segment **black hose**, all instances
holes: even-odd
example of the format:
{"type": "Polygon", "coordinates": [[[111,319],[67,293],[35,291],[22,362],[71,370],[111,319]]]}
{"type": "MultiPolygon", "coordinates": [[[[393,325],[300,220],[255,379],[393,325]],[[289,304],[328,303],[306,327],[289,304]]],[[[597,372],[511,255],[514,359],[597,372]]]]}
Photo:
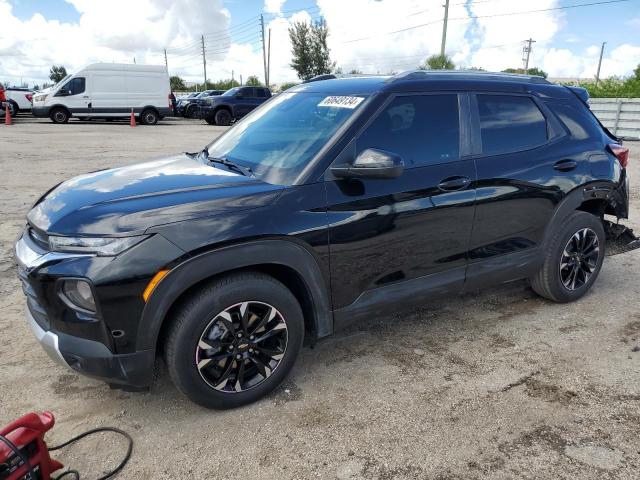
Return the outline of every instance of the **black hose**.
{"type": "MultiPolygon", "coordinates": [[[[131,436],[122,430],[112,427],[103,427],[99,428],[96,428],[83,433],[59,445],[47,448],[50,451],[54,451],[65,447],[80,440],[89,435],[101,432],[113,432],[125,437],[128,441],[128,446],[126,454],[124,458],[116,468],[104,475],[98,478],[97,480],[105,480],[114,476],[123,469],[130,459],[133,448],[133,440],[131,436]]],[[[70,474],[75,475],[75,480],[79,480],[81,475],[75,470],[67,470],[53,480],[59,480],[70,474]]]]}

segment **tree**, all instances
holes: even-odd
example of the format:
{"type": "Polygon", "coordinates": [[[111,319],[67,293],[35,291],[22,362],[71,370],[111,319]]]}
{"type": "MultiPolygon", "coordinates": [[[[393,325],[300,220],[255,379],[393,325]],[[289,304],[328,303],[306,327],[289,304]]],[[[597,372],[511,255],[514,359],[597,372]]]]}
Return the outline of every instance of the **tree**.
{"type": "Polygon", "coordinates": [[[442,55],[438,54],[436,55],[432,55],[426,60],[424,65],[420,67],[421,69],[432,70],[443,70],[441,69],[451,70],[455,69],[455,64],[448,55],[442,55]]]}
{"type": "Polygon", "coordinates": [[[363,72],[357,69],[353,69],[348,72],[349,74],[358,75],[363,73],[363,72]]]}
{"type": "Polygon", "coordinates": [[[58,66],[54,65],[50,68],[50,73],[49,78],[55,83],[57,83],[67,76],[67,72],[65,67],[61,65],[58,66]]]}
{"type": "Polygon", "coordinates": [[[331,73],[335,67],[335,62],[331,61],[327,40],[329,32],[326,23],[322,21],[310,24],[306,22],[297,21],[288,29],[292,47],[292,61],[290,65],[297,72],[299,79],[306,80],[318,75],[327,74],[331,73]]]}
{"type": "Polygon", "coordinates": [[[248,86],[262,86],[262,84],[259,79],[256,75],[252,75],[248,77],[245,84],[248,86]]]}
{"type": "Polygon", "coordinates": [[[522,68],[508,68],[502,71],[504,73],[509,73],[524,74],[542,76],[543,78],[547,78],[548,74],[543,70],[536,67],[532,67],[526,71],[522,68]]]}
{"type": "Polygon", "coordinates": [[[170,87],[171,91],[182,91],[186,90],[186,87],[184,81],[181,77],[177,76],[171,76],[170,79],[170,87]]]}
{"type": "Polygon", "coordinates": [[[638,80],[640,80],[640,63],[634,71],[635,78],[638,80]]]}
{"type": "Polygon", "coordinates": [[[279,85],[279,92],[282,92],[299,84],[295,82],[285,82],[279,85]]]}

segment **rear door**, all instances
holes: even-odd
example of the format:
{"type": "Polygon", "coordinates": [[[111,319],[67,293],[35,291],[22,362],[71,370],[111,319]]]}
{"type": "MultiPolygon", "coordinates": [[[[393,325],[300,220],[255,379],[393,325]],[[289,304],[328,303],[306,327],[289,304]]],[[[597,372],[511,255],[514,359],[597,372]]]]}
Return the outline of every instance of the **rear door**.
{"type": "Polygon", "coordinates": [[[488,280],[485,274],[496,274],[494,281],[504,281],[528,275],[528,270],[536,267],[540,254],[537,248],[544,237],[546,227],[554,212],[557,204],[567,192],[578,184],[576,180],[587,166],[572,160],[572,154],[565,147],[565,133],[557,120],[539,100],[530,94],[497,93],[476,93],[470,97],[478,179],[476,212],[471,239],[468,278],[470,287],[481,285],[488,280]]]}
{"type": "Polygon", "coordinates": [[[239,91],[236,97],[236,102],[237,100],[235,111],[236,116],[239,117],[244,116],[257,106],[255,92],[255,88],[251,87],[242,87],[239,91]]]}
{"type": "Polygon", "coordinates": [[[377,148],[400,155],[406,164],[402,177],[391,179],[338,179],[328,176],[326,181],[331,259],[332,298],[335,311],[336,326],[406,302],[423,302],[430,293],[457,292],[464,283],[468,244],[473,221],[475,192],[475,169],[473,160],[468,158],[466,144],[460,137],[467,124],[467,95],[448,92],[446,93],[399,95],[390,100],[336,160],[336,164],[349,163],[366,148],[377,148]]]}

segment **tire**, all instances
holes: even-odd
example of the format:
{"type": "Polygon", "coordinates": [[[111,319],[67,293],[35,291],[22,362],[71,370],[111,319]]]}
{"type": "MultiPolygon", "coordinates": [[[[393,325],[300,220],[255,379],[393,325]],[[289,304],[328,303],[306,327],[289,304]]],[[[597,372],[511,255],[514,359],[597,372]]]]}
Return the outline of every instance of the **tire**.
{"type": "Polygon", "coordinates": [[[191,104],[190,106],[189,104],[185,110],[184,117],[187,118],[195,118],[198,107],[195,105],[191,104]]]}
{"type": "Polygon", "coordinates": [[[55,123],[60,124],[67,123],[70,117],[69,113],[66,109],[57,107],[53,109],[50,114],[50,119],[55,123]]]}
{"type": "Polygon", "coordinates": [[[234,408],[259,400],[278,386],[291,370],[301,349],[304,335],[304,323],[302,311],[295,297],[282,283],[267,275],[256,272],[240,272],[221,277],[205,285],[189,297],[171,320],[165,345],[165,359],[170,376],[177,388],[192,401],[207,408],[222,409],[234,408]],[[247,328],[241,328],[240,318],[244,312],[247,328]]]}
{"type": "Polygon", "coordinates": [[[205,120],[207,124],[212,125],[216,125],[215,118],[213,116],[209,115],[210,116],[205,117],[205,120]]]}
{"type": "Polygon", "coordinates": [[[538,295],[556,302],[563,303],[574,301],[580,298],[587,293],[595,281],[601,269],[605,254],[605,246],[606,238],[603,224],[600,218],[586,212],[576,211],[566,218],[555,227],[545,248],[543,268],[531,279],[531,286],[538,295]]]}
{"type": "Polygon", "coordinates": [[[12,117],[16,117],[18,114],[20,110],[18,105],[15,101],[11,100],[9,102],[10,114],[12,117]]]}
{"type": "Polygon", "coordinates": [[[155,110],[151,109],[145,109],[140,115],[140,122],[144,125],[154,125],[158,123],[159,117],[158,113],[155,110]]]}
{"type": "Polygon", "coordinates": [[[226,126],[230,125],[232,118],[231,114],[228,110],[224,109],[221,109],[216,112],[214,117],[216,125],[222,126],[226,126]]]}

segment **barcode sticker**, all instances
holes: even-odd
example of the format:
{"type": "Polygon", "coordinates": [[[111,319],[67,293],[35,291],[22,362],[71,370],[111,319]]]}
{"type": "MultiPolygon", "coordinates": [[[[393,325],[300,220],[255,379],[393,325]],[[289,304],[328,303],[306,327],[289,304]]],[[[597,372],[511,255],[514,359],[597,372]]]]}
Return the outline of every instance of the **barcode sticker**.
{"type": "Polygon", "coordinates": [[[318,105],[318,107],[332,107],[352,109],[356,108],[364,99],[363,97],[347,96],[328,96],[321,101],[318,105]]]}

